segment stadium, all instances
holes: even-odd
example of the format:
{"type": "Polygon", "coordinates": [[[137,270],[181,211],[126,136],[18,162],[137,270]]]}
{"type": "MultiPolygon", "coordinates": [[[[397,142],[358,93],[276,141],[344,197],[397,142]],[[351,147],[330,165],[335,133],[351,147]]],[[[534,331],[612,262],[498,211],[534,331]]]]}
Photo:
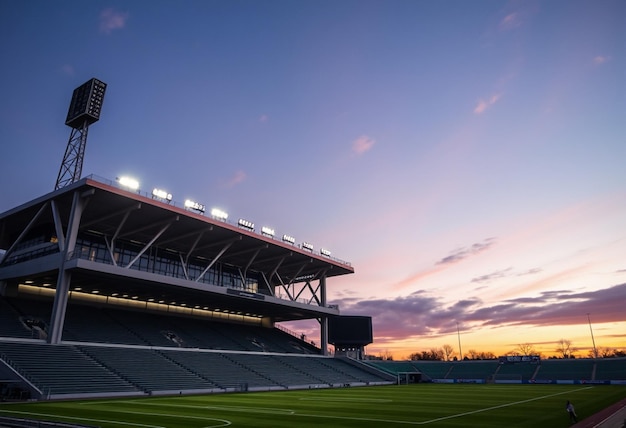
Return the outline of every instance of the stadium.
{"type": "MultiPolygon", "coordinates": [[[[190,416],[192,404],[180,404],[178,419],[195,418],[192,422],[163,422],[157,426],[236,426],[234,411],[282,418],[294,400],[343,403],[341,411],[349,410],[359,394],[373,394],[361,399],[353,415],[308,416],[335,426],[374,426],[415,423],[416,415],[409,410],[383,417],[375,405],[401,399],[384,397],[392,384],[405,388],[431,384],[419,392],[437,396],[433,389],[480,383],[503,388],[533,384],[565,389],[541,391],[541,397],[562,401],[562,394],[584,396],[594,412],[625,398],[626,371],[624,359],[545,361],[533,359],[515,361],[401,362],[364,360],[364,348],[373,341],[371,317],[342,315],[327,299],[327,283],[336,277],[355,273],[352,265],[289,235],[275,236],[275,231],[243,219],[233,223],[223,211],[205,212],[205,205],[193,201],[177,204],[168,193],[155,189],[148,194],[122,178],[111,180],[91,175],[80,179],[80,170],[88,126],[100,118],[85,103],[81,110],[73,101],[66,123],[73,129],[55,190],[0,215],[0,392],[4,401],[66,404],[55,411],[24,411],[25,407],[0,407],[5,426],[29,426],[27,419],[55,420],[93,426],[143,425],[138,422],[120,422],[119,416],[106,419],[75,415],[67,409],[80,399],[123,406],[136,398],[159,399],[217,396],[221,404],[211,406],[232,412],[209,425],[199,416],[190,416]],[[281,321],[318,320],[320,344],[280,327],[281,321]],[[254,410],[234,404],[245,393],[281,402],[254,410]],[[283,394],[312,391],[319,395],[300,396],[283,394]],[[603,399],[592,400],[591,392],[603,399]]],[[[514,395],[532,394],[518,403],[538,400],[528,385],[524,391],[508,389],[514,395]]],[[[240,422],[238,426],[279,426],[274,419],[264,422],[240,422]]],[[[447,426],[448,417],[431,416],[423,421],[447,426]]],[[[399,389],[401,396],[412,401],[415,390],[399,389]]],[[[171,413],[127,412],[160,418],[171,413]]],[[[88,83],[88,96],[94,96],[94,80],[88,83]]],[[[467,416],[483,412],[466,410],[467,416]]]]}

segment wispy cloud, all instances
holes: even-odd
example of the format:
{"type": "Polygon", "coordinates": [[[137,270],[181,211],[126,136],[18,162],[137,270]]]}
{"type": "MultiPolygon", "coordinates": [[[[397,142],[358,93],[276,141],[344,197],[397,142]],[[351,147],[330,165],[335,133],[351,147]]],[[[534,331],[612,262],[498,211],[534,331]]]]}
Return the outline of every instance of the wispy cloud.
{"type": "Polygon", "coordinates": [[[501,98],[501,94],[500,93],[496,93],[487,99],[479,99],[473,111],[476,114],[481,114],[497,102],[501,98]]]}
{"type": "Polygon", "coordinates": [[[267,123],[269,120],[269,116],[267,114],[263,114],[258,118],[258,122],[261,123],[267,123]]]}
{"type": "Polygon", "coordinates": [[[533,275],[542,272],[542,269],[540,268],[531,268],[533,269],[529,269],[526,271],[521,272],[516,274],[518,276],[533,275]]]}
{"type": "Polygon", "coordinates": [[[73,76],[75,75],[75,71],[73,66],[69,64],[63,64],[65,65],[61,66],[61,72],[66,75],[69,76],[73,76]]]}
{"type": "Polygon", "coordinates": [[[514,29],[520,27],[522,24],[522,18],[521,13],[517,12],[513,12],[506,15],[499,23],[498,28],[502,31],[506,31],[514,29]]]}
{"type": "Polygon", "coordinates": [[[437,265],[441,264],[445,264],[456,263],[471,256],[475,255],[482,252],[486,250],[495,244],[495,238],[488,238],[480,242],[475,243],[469,247],[464,247],[453,250],[449,255],[443,258],[436,263],[437,265]]]}
{"type": "Polygon", "coordinates": [[[533,275],[542,272],[542,269],[538,268],[534,268],[521,272],[515,272],[512,266],[505,269],[499,270],[483,275],[476,277],[471,280],[472,283],[482,283],[489,282],[493,280],[498,279],[514,276],[521,277],[519,276],[533,275]]]}
{"type": "Polygon", "coordinates": [[[505,269],[492,272],[491,273],[479,276],[472,279],[471,282],[476,283],[490,282],[492,280],[506,277],[510,275],[512,268],[510,267],[505,269]]]}
{"type": "Polygon", "coordinates": [[[352,142],[352,152],[357,155],[361,155],[366,152],[372,149],[372,148],[376,142],[375,140],[365,135],[358,138],[352,142]]]}
{"type": "Polygon", "coordinates": [[[600,65],[605,63],[611,60],[611,56],[599,55],[593,58],[593,63],[597,65],[600,65]]]}
{"type": "Polygon", "coordinates": [[[120,29],[125,27],[129,14],[125,12],[120,12],[110,8],[103,10],[100,14],[100,30],[102,33],[109,34],[113,31],[120,29]]]}
{"type": "Polygon", "coordinates": [[[439,272],[443,269],[442,265],[437,267],[432,267],[426,270],[421,271],[413,274],[406,278],[393,285],[392,288],[394,290],[398,290],[416,283],[421,280],[439,272]]]}
{"type": "Polygon", "coordinates": [[[247,176],[247,175],[244,171],[240,170],[239,170],[232,174],[234,175],[227,180],[226,180],[221,183],[221,186],[225,188],[231,188],[241,183],[246,180],[247,176]]]}

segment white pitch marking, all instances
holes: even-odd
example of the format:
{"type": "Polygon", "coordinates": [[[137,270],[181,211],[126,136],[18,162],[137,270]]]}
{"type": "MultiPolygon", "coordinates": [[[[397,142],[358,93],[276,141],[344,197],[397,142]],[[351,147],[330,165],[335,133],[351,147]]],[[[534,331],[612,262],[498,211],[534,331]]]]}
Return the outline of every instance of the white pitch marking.
{"type": "Polygon", "coordinates": [[[571,394],[572,392],[584,390],[588,389],[592,389],[592,387],[586,387],[584,388],[580,388],[576,390],[557,393],[547,395],[519,401],[511,403],[500,405],[478,410],[474,411],[461,413],[459,414],[442,417],[422,422],[419,424],[426,424],[459,417],[483,412],[525,403],[529,402],[536,401],[556,396],[567,394],[571,394]]]}
{"type": "MultiPolygon", "coordinates": [[[[115,400],[114,404],[123,403],[127,404],[132,403],[140,406],[144,405],[145,406],[170,407],[178,408],[201,409],[221,410],[228,411],[275,414],[295,414],[295,411],[290,409],[277,408],[259,407],[228,406],[195,405],[173,404],[163,403],[120,401],[115,400]]],[[[108,402],[104,401],[102,402],[92,403],[94,404],[105,404],[108,402]]]]}
{"type": "Polygon", "coordinates": [[[347,398],[325,397],[304,397],[298,399],[301,401],[328,401],[335,402],[333,401],[354,402],[366,402],[379,403],[394,402],[390,399],[378,399],[356,398],[347,398]]]}
{"type": "Polygon", "coordinates": [[[104,420],[88,418],[79,417],[75,417],[65,416],[57,414],[51,414],[31,412],[18,411],[4,410],[0,410],[0,412],[33,416],[40,416],[60,418],[93,422],[106,423],[114,423],[118,424],[127,425],[137,426],[151,428],[166,428],[166,427],[155,425],[151,425],[135,423],[126,422],[114,420],[104,420]]]}

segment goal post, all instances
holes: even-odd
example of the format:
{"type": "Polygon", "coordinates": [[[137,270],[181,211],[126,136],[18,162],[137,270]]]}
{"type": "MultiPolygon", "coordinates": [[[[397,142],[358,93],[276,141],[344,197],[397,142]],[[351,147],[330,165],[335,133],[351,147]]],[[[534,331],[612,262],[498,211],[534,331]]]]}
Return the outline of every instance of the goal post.
{"type": "Polygon", "coordinates": [[[422,374],[419,372],[398,372],[397,375],[397,385],[406,385],[420,382],[422,374]]]}

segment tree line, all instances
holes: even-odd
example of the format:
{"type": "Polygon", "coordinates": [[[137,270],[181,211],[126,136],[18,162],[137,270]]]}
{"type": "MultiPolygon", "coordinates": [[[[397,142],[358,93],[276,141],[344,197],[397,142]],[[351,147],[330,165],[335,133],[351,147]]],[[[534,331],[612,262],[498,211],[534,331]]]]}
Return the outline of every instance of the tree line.
{"type": "MultiPolygon", "coordinates": [[[[446,361],[471,360],[491,360],[499,358],[493,352],[470,349],[459,358],[458,354],[451,345],[445,344],[442,347],[416,352],[409,355],[406,359],[411,360],[446,361]]],[[[581,350],[574,346],[571,340],[565,339],[560,339],[556,344],[554,351],[554,355],[547,358],[569,359],[576,358],[615,358],[626,357],[626,350],[622,350],[608,347],[597,347],[588,351],[586,355],[580,356],[581,350]]],[[[517,344],[515,348],[503,355],[505,356],[538,356],[543,359],[546,358],[530,343],[517,344]]],[[[369,356],[373,359],[386,360],[393,361],[393,356],[389,351],[385,351],[377,356],[369,356]]]]}

